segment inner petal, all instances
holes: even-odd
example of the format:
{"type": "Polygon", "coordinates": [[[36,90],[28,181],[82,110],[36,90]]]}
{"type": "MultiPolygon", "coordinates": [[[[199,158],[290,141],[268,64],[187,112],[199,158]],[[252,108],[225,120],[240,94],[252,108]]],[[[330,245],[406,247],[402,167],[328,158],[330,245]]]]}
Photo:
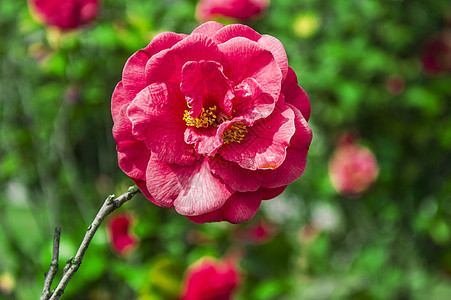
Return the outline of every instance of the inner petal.
{"type": "Polygon", "coordinates": [[[214,106],[216,106],[229,117],[232,115],[232,99],[234,96],[232,87],[229,81],[222,72],[222,67],[218,62],[201,60],[202,61],[188,61],[183,67],[181,77],[182,78],[180,87],[182,92],[185,96],[189,110],[190,117],[195,118],[207,110],[214,106]]]}

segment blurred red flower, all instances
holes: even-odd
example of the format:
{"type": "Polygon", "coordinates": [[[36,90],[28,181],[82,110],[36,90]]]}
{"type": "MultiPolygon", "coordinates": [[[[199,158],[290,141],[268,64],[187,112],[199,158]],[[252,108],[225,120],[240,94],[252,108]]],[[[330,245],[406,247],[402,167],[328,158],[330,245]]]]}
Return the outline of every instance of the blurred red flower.
{"type": "Polygon", "coordinates": [[[244,20],[252,18],[258,16],[267,8],[269,4],[269,0],[201,0],[198,4],[196,10],[196,18],[202,22],[210,20],[214,20],[220,17],[232,18],[237,19],[244,20]]]}
{"type": "Polygon", "coordinates": [[[129,253],[137,247],[138,243],[138,239],[129,231],[133,221],[133,217],[129,214],[116,214],[111,217],[108,223],[107,228],[109,239],[113,250],[117,253],[121,255],[125,255],[129,253]]]}
{"type": "Polygon", "coordinates": [[[354,195],[359,194],[367,190],[375,180],[378,174],[378,164],[372,152],[367,148],[356,144],[352,138],[347,137],[342,138],[341,142],[335,151],[329,163],[329,176],[333,186],[336,190],[338,192],[345,195],[354,195]]]}
{"type": "Polygon", "coordinates": [[[233,299],[233,293],[236,289],[240,281],[240,276],[235,263],[229,260],[218,261],[213,258],[207,257],[209,258],[202,258],[189,267],[185,275],[182,291],[182,300],[228,300],[233,299]]]}
{"type": "Polygon", "coordinates": [[[447,73],[451,71],[451,30],[445,30],[437,35],[427,42],[423,49],[421,58],[422,62],[423,68],[426,72],[430,74],[434,74],[447,73]]]}
{"type": "Polygon", "coordinates": [[[99,7],[99,0],[29,0],[29,4],[31,12],[38,20],[47,25],[59,28],[65,30],[74,29],[88,23],[96,17],[99,7]]]}
{"type": "Polygon", "coordinates": [[[237,24],[227,26],[211,21],[201,25],[189,35],[165,32],[155,36],[148,46],[131,56],[124,67],[122,78],[112,96],[113,135],[117,145],[119,166],[133,180],[148,199],[159,206],[174,207],[176,211],[196,223],[223,221],[234,223],[246,222],[255,215],[263,200],[275,197],[303,174],[312,134],[307,122],[310,115],[310,102],[305,92],[298,84],[295,72],[288,65],[286,53],[280,41],[273,37],[259,34],[248,26],[237,24]]]}

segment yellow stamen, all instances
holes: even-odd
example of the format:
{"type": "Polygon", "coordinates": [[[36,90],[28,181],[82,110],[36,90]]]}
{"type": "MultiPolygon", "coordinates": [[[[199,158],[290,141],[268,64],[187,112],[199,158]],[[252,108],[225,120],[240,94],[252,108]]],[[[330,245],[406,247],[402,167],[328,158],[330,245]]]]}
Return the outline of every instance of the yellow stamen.
{"type": "Polygon", "coordinates": [[[244,137],[246,132],[248,132],[246,127],[243,122],[239,121],[234,123],[233,123],[231,127],[225,131],[224,132],[222,136],[224,145],[229,143],[231,142],[235,142],[240,143],[244,137]]]}
{"type": "Polygon", "coordinates": [[[183,119],[186,123],[187,126],[193,126],[191,127],[202,128],[200,127],[206,128],[209,126],[213,125],[216,121],[216,116],[214,113],[216,109],[216,106],[212,106],[206,110],[202,107],[202,111],[198,117],[194,118],[191,117],[189,111],[185,110],[184,114],[183,119]]]}

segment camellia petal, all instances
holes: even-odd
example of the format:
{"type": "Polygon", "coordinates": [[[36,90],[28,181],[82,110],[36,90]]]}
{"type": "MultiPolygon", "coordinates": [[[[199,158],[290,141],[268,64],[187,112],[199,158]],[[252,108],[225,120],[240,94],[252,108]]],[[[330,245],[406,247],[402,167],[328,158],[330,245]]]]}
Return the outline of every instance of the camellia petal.
{"type": "Polygon", "coordinates": [[[224,43],[217,45],[224,58],[224,74],[236,85],[240,84],[245,78],[253,78],[259,83],[263,92],[273,97],[274,101],[278,100],[281,88],[282,74],[271,52],[258,45],[257,43],[241,37],[235,37],[224,43]]]}
{"type": "Polygon", "coordinates": [[[197,216],[188,216],[188,220],[189,219],[195,223],[216,222],[223,221],[227,221],[233,224],[242,223],[250,220],[256,213],[261,203],[262,198],[262,194],[261,190],[258,190],[254,192],[245,192],[247,193],[236,192],[228,199],[224,206],[217,210],[209,213],[197,216]]]}
{"type": "Polygon", "coordinates": [[[214,34],[219,30],[225,26],[220,23],[212,21],[210,21],[202,24],[198,27],[192,31],[192,34],[203,34],[209,37],[213,37],[214,34]]]}
{"type": "Polygon", "coordinates": [[[210,167],[213,173],[218,176],[233,189],[240,192],[245,192],[254,191],[258,190],[263,182],[270,181],[274,180],[276,174],[271,170],[258,170],[254,171],[240,167],[237,163],[226,161],[219,156],[210,160],[210,167]]]}
{"type": "Polygon", "coordinates": [[[213,37],[214,41],[219,44],[226,42],[231,39],[237,37],[243,37],[256,42],[261,38],[261,35],[251,28],[251,27],[239,24],[232,24],[222,28],[217,31],[213,37]]]}
{"type": "Polygon", "coordinates": [[[142,141],[136,140],[131,131],[132,127],[132,122],[126,117],[126,107],[123,107],[117,116],[116,121],[113,127],[113,136],[118,141],[117,144],[118,157],[119,165],[124,172],[128,176],[134,179],[145,180],[145,176],[147,165],[151,155],[151,152],[142,141]]]}
{"type": "Polygon", "coordinates": [[[112,96],[111,106],[111,110],[113,121],[114,122],[116,122],[117,117],[119,114],[122,107],[122,106],[127,105],[131,102],[130,101],[126,94],[126,93],[121,80],[116,86],[112,96]]]}
{"type": "Polygon", "coordinates": [[[287,77],[282,86],[282,92],[285,97],[285,102],[289,103],[295,106],[302,114],[306,121],[308,121],[310,117],[311,109],[310,103],[308,97],[306,93],[298,84],[297,78],[295,73],[291,67],[289,67],[287,77]]]}
{"type": "Polygon", "coordinates": [[[193,61],[208,60],[220,62],[221,60],[221,55],[216,44],[207,36],[200,34],[195,34],[193,35],[189,35],[171,48],[160,52],[149,59],[146,66],[146,75],[147,85],[156,82],[176,82],[180,83],[181,79],[181,71],[186,62],[193,61]]]}
{"type": "Polygon", "coordinates": [[[233,190],[220,179],[212,174],[207,159],[204,158],[198,161],[192,166],[185,166],[171,165],[161,162],[160,160],[151,158],[148,168],[147,188],[156,200],[164,206],[174,206],[178,213],[188,216],[193,216],[203,214],[215,210],[224,205],[225,201],[233,194],[233,190]]]}
{"type": "Polygon", "coordinates": [[[237,163],[243,168],[252,170],[263,169],[275,169],[280,166],[285,159],[287,147],[290,145],[290,140],[295,132],[294,120],[295,116],[293,110],[282,104],[278,104],[278,106],[273,114],[267,118],[255,123],[253,127],[250,127],[243,140],[239,143],[231,143],[223,146],[219,151],[220,155],[225,159],[237,163]]]}
{"type": "Polygon", "coordinates": [[[190,108],[190,115],[195,118],[201,113],[203,107],[211,107],[218,104],[220,109],[228,116],[230,116],[232,112],[232,98],[234,97],[233,90],[228,79],[227,79],[222,72],[222,67],[218,62],[200,60],[199,62],[194,61],[188,62],[183,66],[180,88],[185,96],[190,108]]]}
{"type": "Polygon", "coordinates": [[[312,139],[312,133],[307,123],[300,112],[293,106],[289,104],[286,105],[295,113],[295,122],[296,130],[290,141],[290,146],[287,150],[287,154],[285,160],[282,165],[275,170],[276,175],[273,181],[262,183],[262,187],[273,188],[287,185],[301,176],[305,169],[308,149],[312,139]]]}
{"type": "Polygon", "coordinates": [[[184,132],[186,125],[181,117],[185,107],[183,96],[178,88],[176,84],[157,84],[155,83],[142,90],[136,97],[129,106],[127,110],[127,114],[133,126],[132,130],[134,137],[146,143],[147,147],[160,156],[166,163],[191,164],[194,160],[192,153],[192,147],[184,142],[184,132]]]}
{"type": "Polygon", "coordinates": [[[151,42],[143,49],[138,51],[129,58],[124,66],[122,82],[129,98],[133,99],[139,92],[147,86],[145,72],[146,64],[151,57],[161,51],[171,47],[186,37],[186,35],[169,32],[164,32],[155,36],[151,42]]]}

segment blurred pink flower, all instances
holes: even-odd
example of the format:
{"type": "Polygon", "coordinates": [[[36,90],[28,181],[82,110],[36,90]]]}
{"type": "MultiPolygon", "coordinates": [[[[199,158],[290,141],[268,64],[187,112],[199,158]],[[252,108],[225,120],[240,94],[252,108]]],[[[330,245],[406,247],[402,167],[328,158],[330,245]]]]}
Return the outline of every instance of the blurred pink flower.
{"type": "Polygon", "coordinates": [[[307,122],[310,115],[310,104],[307,95],[297,82],[296,74],[288,65],[286,54],[281,42],[274,37],[259,34],[249,27],[238,24],[226,26],[216,22],[207,22],[197,28],[189,35],[167,32],[157,35],[147,47],[135,53],[127,62],[123,70],[122,81],[118,83],[112,97],[113,134],[117,145],[119,166],[139,187],[145,196],[155,204],[165,207],[175,207],[176,211],[197,223],[212,222],[225,220],[232,223],[246,222],[254,216],[263,200],[275,197],[303,174],[312,134],[307,122]]]}
{"type": "Polygon", "coordinates": [[[202,22],[210,20],[214,20],[219,17],[223,17],[244,20],[252,18],[258,16],[267,8],[269,4],[269,0],[201,0],[198,4],[196,10],[196,18],[202,22]]]}
{"type": "Polygon", "coordinates": [[[241,240],[252,243],[264,243],[270,241],[274,236],[276,232],[276,228],[275,225],[267,221],[259,221],[258,223],[253,223],[249,226],[245,228],[241,228],[237,230],[234,234],[235,237],[241,240]]]}
{"type": "Polygon", "coordinates": [[[234,262],[229,260],[217,261],[213,258],[208,257],[200,259],[194,264],[189,267],[185,275],[182,291],[182,300],[228,300],[233,299],[233,293],[236,289],[240,281],[240,275],[234,262]]]}
{"type": "Polygon", "coordinates": [[[329,163],[329,176],[333,186],[337,192],[346,195],[354,195],[359,194],[367,190],[375,180],[378,174],[378,164],[372,152],[367,148],[356,144],[351,138],[347,137],[342,139],[342,140],[332,157],[329,163]]]}
{"type": "Polygon", "coordinates": [[[33,15],[44,24],[65,30],[74,29],[88,23],[96,17],[99,7],[99,0],[29,0],[30,9],[33,15]]]}
{"type": "Polygon", "coordinates": [[[386,81],[386,86],[389,92],[393,95],[398,95],[402,93],[405,87],[405,81],[403,77],[399,76],[390,76],[386,81]]]}
{"type": "Polygon", "coordinates": [[[109,239],[112,247],[114,251],[121,255],[125,255],[131,252],[137,247],[138,243],[138,239],[129,231],[133,221],[133,217],[129,214],[116,214],[111,217],[108,223],[107,228],[109,239]]]}
{"type": "Polygon", "coordinates": [[[422,54],[422,62],[423,68],[427,73],[432,74],[449,73],[451,70],[451,30],[446,30],[437,35],[427,42],[423,49],[422,54]]]}

